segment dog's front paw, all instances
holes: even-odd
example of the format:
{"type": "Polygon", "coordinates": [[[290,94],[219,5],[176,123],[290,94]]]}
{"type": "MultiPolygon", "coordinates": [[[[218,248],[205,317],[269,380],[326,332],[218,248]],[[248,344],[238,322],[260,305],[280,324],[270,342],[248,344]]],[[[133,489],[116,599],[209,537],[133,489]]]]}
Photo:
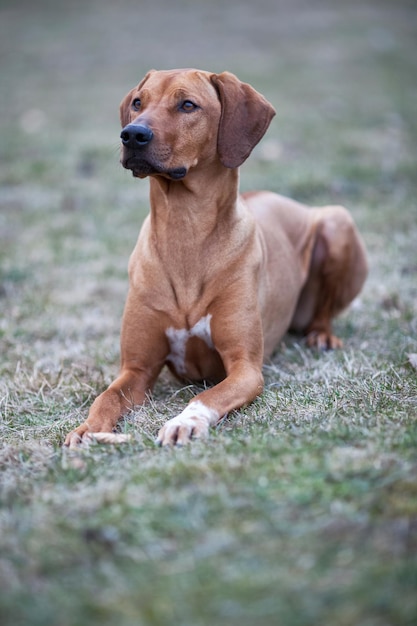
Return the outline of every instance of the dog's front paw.
{"type": "Polygon", "coordinates": [[[86,435],[89,430],[87,422],[84,422],[83,424],[74,430],[68,433],[64,442],[64,446],[68,447],[72,449],[76,448],[82,443],[84,435],[86,435]]]}
{"type": "Polygon", "coordinates": [[[210,425],[217,423],[219,416],[216,411],[208,407],[198,400],[189,404],[180,415],[168,421],[159,431],[156,443],[163,446],[172,445],[185,445],[193,439],[208,437],[210,425]]]}

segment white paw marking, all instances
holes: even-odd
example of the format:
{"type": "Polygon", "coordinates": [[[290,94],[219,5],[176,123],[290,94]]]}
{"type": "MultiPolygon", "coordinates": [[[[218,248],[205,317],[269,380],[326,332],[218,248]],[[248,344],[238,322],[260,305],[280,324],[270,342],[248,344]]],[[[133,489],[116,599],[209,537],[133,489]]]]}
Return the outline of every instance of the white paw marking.
{"type": "Polygon", "coordinates": [[[163,445],[176,444],[180,445],[186,443],[194,437],[203,437],[208,435],[209,427],[216,424],[219,419],[219,414],[215,410],[208,407],[199,400],[192,402],[177,416],[166,423],[161,429],[158,434],[157,443],[163,445]]]}
{"type": "Polygon", "coordinates": [[[167,358],[173,365],[178,374],[182,375],[186,374],[185,358],[187,341],[192,337],[197,337],[203,340],[210,349],[215,349],[212,341],[210,324],[212,316],[210,313],[203,317],[190,329],[176,329],[172,327],[168,328],[165,332],[170,345],[170,353],[167,358]]]}
{"type": "Polygon", "coordinates": [[[210,408],[201,401],[197,400],[187,405],[183,411],[175,418],[170,421],[176,420],[180,423],[185,424],[190,422],[190,420],[203,420],[207,421],[208,425],[212,425],[216,424],[219,418],[219,414],[215,410],[210,408]]]}

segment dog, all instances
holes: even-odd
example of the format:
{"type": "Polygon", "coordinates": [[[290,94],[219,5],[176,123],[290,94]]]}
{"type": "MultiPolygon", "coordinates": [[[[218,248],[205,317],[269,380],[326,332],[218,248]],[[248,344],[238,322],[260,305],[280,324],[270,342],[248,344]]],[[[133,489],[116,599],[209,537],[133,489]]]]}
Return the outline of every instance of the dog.
{"type": "Polygon", "coordinates": [[[308,346],[324,349],[341,348],[342,342],[332,333],[332,319],[349,305],[362,288],[368,272],[365,247],[348,211],[341,206],[309,207],[266,190],[238,195],[239,168],[265,133],[276,111],[261,94],[229,72],[217,74],[193,69],[151,71],[121,101],[121,164],[137,178],[150,177],[150,213],[144,222],[129,263],[129,288],[121,329],[121,369],[118,378],[93,402],[87,420],[67,436],[65,444],[71,447],[79,444],[87,433],[110,432],[123,415],[146,400],[164,364],[182,381],[210,381],[213,385],[195,396],[180,414],[169,420],[160,430],[156,441],[161,445],[183,445],[194,438],[203,437],[230,411],[248,404],[263,391],[262,363],[269,358],[288,329],[305,334],[308,346]]]}

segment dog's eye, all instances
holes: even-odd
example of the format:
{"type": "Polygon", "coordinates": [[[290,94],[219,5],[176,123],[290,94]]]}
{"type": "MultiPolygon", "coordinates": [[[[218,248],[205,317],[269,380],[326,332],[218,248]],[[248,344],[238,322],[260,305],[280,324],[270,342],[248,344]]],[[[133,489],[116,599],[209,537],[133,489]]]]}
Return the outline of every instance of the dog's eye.
{"type": "Polygon", "coordinates": [[[184,100],[179,107],[181,111],[188,113],[193,111],[198,108],[198,106],[190,100],[184,100]]]}
{"type": "Polygon", "coordinates": [[[135,98],[132,103],[132,108],[136,110],[139,110],[141,105],[141,100],[139,98],[135,98]]]}

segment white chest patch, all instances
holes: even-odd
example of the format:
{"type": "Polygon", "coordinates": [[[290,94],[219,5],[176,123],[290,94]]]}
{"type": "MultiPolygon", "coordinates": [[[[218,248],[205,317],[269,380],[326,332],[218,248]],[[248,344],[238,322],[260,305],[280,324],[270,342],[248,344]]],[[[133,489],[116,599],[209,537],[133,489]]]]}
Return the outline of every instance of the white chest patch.
{"type": "Polygon", "coordinates": [[[182,375],[186,374],[185,358],[187,341],[192,337],[197,337],[204,341],[210,349],[215,349],[212,341],[210,324],[212,316],[210,313],[203,317],[190,329],[177,329],[170,327],[165,331],[170,345],[170,353],[166,360],[171,362],[178,374],[182,375]]]}

